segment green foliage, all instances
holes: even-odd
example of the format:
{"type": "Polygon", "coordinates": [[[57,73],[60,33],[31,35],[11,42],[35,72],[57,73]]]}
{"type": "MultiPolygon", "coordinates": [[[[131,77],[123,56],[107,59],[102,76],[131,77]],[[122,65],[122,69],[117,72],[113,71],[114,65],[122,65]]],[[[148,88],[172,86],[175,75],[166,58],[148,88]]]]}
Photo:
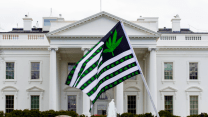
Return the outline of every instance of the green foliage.
{"type": "Polygon", "coordinates": [[[95,115],[90,116],[92,117],[106,117],[106,115],[100,115],[95,114],[95,115]]]}
{"type": "Polygon", "coordinates": [[[169,112],[170,111],[161,110],[159,113],[160,117],[178,117],[180,116],[176,116],[169,112]]]}
{"type": "Polygon", "coordinates": [[[208,117],[208,114],[206,113],[202,113],[198,115],[192,115],[186,117],[208,117]]]}
{"type": "Polygon", "coordinates": [[[105,52],[103,53],[112,52],[113,57],[114,55],[114,53],[113,52],[120,43],[122,41],[123,35],[116,43],[117,35],[117,31],[115,30],[113,35],[113,39],[111,42],[111,37],[109,37],[109,39],[106,43],[106,45],[108,49],[106,49],[102,52],[105,52]]]}
{"type": "Polygon", "coordinates": [[[3,117],[4,116],[4,112],[2,111],[0,111],[0,117],[3,117]]]}
{"type": "Polygon", "coordinates": [[[79,115],[79,117],[85,117],[85,115],[79,115]]]}
{"type": "MultiPolygon", "coordinates": [[[[43,112],[36,110],[22,110],[24,111],[20,110],[15,110],[10,113],[6,113],[5,116],[6,117],[48,117],[50,115],[53,117],[60,115],[68,115],[72,117],[78,117],[78,114],[74,111],[53,111],[55,110],[41,111],[43,112]]],[[[86,116],[82,116],[80,117],[84,117],[86,116]]]]}
{"type": "Polygon", "coordinates": [[[140,115],[135,115],[135,117],[146,117],[146,115],[144,114],[138,114],[140,115]]]}
{"type": "Polygon", "coordinates": [[[145,116],[148,117],[155,117],[151,114],[153,113],[145,113],[145,116]]]}
{"type": "Polygon", "coordinates": [[[124,113],[120,115],[122,116],[120,117],[135,117],[135,115],[131,113],[124,113]]]}

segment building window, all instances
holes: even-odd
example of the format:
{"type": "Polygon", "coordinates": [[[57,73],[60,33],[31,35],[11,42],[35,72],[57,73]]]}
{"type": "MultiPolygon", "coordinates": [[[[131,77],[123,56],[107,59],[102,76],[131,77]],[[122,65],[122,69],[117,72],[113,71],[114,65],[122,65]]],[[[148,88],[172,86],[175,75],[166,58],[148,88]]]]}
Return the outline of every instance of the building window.
{"type": "Polygon", "coordinates": [[[40,62],[32,62],[31,65],[31,79],[39,79],[40,77],[40,62]]]}
{"type": "Polygon", "coordinates": [[[107,100],[108,99],[106,93],[104,92],[99,96],[98,100],[107,100]]]}
{"type": "Polygon", "coordinates": [[[76,112],[76,95],[71,95],[69,96],[68,97],[68,111],[71,111],[72,110],[76,112]]]}
{"type": "Polygon", "coordinates": [[[171,62],[165,62],[164,65],[164,79],[167,80],[172,80],[173,78],[173,63],[171,62]]]}
{"type": "Polygon", "coordinates": [[[128,113],[136,114],[136,96],[128,96],[128,113]]]}
{"type": "Polygon", "coordinates": [[[14,62],[6,62],[6,79],[14,79],[14,62]]]}
{"type": "Polygon", "coordinates": [[[97,107],[97,114],[100,115],[106,115],[106,109],[107,109],[105,104],[98,104],[97,107]]]}
{"type": "Polygon", "coordinates": [[[75,64],[73,63],[68,63],[68,75],[73,68],[75,64]]]}
{"type": "Polygon", "coordinates": [[[35,95],[33,96],[31,96],[31,110],[39,110],[39,96],[35,95]]]}
{"type": "Polygon", "coordinates": [[[198,115],[198,96],[190,96],[190,115],[198,115]]]}
{"type": "Polygon", "coordinates": [[[13,111],[14,109],[14,95],[6,95],[6,113],[9,113],[13,111]]]}
{"type": "Polygon", "coordinates": [[[44,19],[44,26],[50,26],[51,24],[50,20],[51,21],[56,21],[58,19],[44,19]]]}
{"type": "Polygon", "coordinates": [[[173,114],[173,96],[165,96],[165,110],[168,111],[173,114]]]}
{"type": "Polygon", "coordinates": [[[198,79],[198,63],[189,63],[189,79],[198,79]]]}

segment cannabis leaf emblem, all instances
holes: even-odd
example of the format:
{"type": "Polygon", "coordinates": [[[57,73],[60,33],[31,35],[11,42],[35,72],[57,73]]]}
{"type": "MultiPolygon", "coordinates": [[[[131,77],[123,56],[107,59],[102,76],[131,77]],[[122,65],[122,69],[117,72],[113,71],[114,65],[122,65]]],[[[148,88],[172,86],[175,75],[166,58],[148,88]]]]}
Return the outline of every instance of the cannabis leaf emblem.
{"type": "MultiPolygon", "coordinates": [[[[106,43],[106,45],[108,49],[106,49],[102,52],[107,53],[108,52],[112,52],[113,57],[114,55],[114,53],[113,52],[120,43],[122,40],[123,36],[116,42],[117,37],[117,33],[116,28],[113,35],[113,38],[111,42],[111,37],[109,37],[109,39],[106,43]]],[[[111,33],[112,33],[112,32],[111,31],[111,33]]]]}

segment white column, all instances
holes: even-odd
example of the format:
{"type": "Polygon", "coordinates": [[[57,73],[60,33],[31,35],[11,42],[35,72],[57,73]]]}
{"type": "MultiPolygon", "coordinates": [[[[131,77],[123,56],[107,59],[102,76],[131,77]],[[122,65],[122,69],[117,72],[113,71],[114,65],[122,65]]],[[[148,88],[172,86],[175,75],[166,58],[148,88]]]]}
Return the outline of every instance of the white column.
{"type": "MultiPolygon", "coordinates": [[[[150,62],[149,68],[150,66],[149,77],[148,83],[149,85],[148,84],[152,97],[153,101],[157,109],[157,76],[156,71],[157,73],[156,64],[156,48],[150,48],[148,49],[150,52],[150,58],[149,62],[150,62]]],[[[148,100],[148,112],[150,112],[154,115],[156,115],[156,114],[152,105],[152,104],[148,98],[149,102],[148,100]]]]}
{"type": "Polygon", "coordinates": [[[115,102],[116,100],[116,105],[117,113],[121,114],[124,113],[124,106],[123,102],[124,98],[123,91],[123,82],[121,83],[120,84],[116,86],[116,98],[115,102]]]}
{"type": "MultiPolygon", "coordinates": [[[[90,117],[91,115],[89,111],[90,109],[90,105],[91,107],[90,103],[90,99],[88,95],[84,93],[83,94],[83,113],[81,114],[85,114],[83,115],[90,117]]],[[[82,48],[83,52],[84,50],[84,55],[88,52],[90,48],[82,48]]]]}
{"type": "Polygon", "coordinates": [[[57,63],[56,62],[56,50],[57,52],[58,48],[50,48],[47,50],[50,50],[50,72],[49,87],[49,109],[55,110],[56,112],[57,108],[57,104],[58,106],[57,101],[57,95],[58,97],[57,92],[57,81],[56,77],[57,79],[56,67],[57,63]]]}

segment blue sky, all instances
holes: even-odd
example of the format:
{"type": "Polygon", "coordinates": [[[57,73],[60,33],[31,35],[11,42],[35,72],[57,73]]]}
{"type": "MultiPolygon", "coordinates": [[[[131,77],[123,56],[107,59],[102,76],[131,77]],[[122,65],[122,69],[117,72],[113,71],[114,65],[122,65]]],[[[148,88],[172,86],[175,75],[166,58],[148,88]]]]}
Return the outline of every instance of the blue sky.
{"type": "MultiPolygon", "coordinates": [[[[132,21],[136,21],[140,16],[147,17],[159,17],[159,28],[168,27],[166,28],[171,28],[171,20],[177,13],[181,18],[181,28],[189,28],[194,31],[201,32],[208,32],[208,0],[102,0],[102,10],[110,13],[122,18],[132,21]]],[[[58,17],[60,13],[66,20],[80,20],[84,18],[94,14],[100,12],[100,0],[1,0],[0,7],[0,31],[8,31],[17,26],[17,22],[19,27],[23,27],[23,19],[24,15],[29,13],[29,16],[33,18],[33,24],[34,26],[38,20],[40,26],[42,26],[42,17],[46,17],[50,16],[50,10],[52,7],[52,16],[58,17]]]]}

